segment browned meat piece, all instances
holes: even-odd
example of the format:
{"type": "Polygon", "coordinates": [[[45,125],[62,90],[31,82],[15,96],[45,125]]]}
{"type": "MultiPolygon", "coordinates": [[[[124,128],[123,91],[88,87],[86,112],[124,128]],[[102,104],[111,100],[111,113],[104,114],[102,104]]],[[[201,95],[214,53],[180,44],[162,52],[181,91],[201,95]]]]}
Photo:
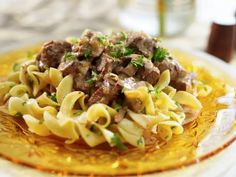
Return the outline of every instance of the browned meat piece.
{"type": "Polygon", "coordinates": [[[122,73],[126,74],[126,75],[131,77],[135,75],[138,69],[132,64],[131,63],[129,64],[124,68],[121,68],[119,72],[122,73]]]}
{"type": "Polygon", "coordinates": [[[72,49],[71,44],[65,41],[51,41],[49,42],[44,44],[36,58],[36,63],[40,70],[43,71],[48,68],[51,67],[57,68],[61,61],[61,59],[65,52],[71,52],[72,49]]]}
{"type": "Polygon", "coordinates": [[[113,32],[109,38],[109,42],[113,44],[118,44],[118,43],[127,41],[127,37],[129,37],[126,35],[129,35],[125,32],[121,32],[123,31],[115,33],[114,34],[113,32]]]}
{"type": "Polygon", "coordinates": [[[61,72],[62,70],[63,76],[70,75],[68,74],[76,75],[79,71],[79,61],[75,60],[76,61],[66,61],[61,63],[58,68],[61,72]]]}
{"type": "Polygon", "coordinates": [[[82,92],[89,93],[91,85],[90,87],[89,83],[86,81],[86,77],[91,64],[91,63],[87,61],[82,61],[74,60],[72,61],[67,61],[63,62],[59,65],[58,69],[62,71],[64,77],[65,76],[71,74],[74,76],[74,84],[73,86],[75,90],[84,91],[82,92]]]}
{"type": "Polygon", "coordinates": [[[165,71],[167,68],[170,72],[171,82],[172,87],[173,86],[178,90],[182,90],[191,89],[192,81],[194,77],[195,76],[191,73],[189,73],[185,70],[180,65],[176,60],[172,59],[166,59],[161,62],[155,62],[154,64],[159,68],[161,72],[165,71]]]}
{"type": "Polygon", "coordinates": [[[82,77],[86,77],[85,76],[87,73],[89,69],[91,63],[87,61],[82,61],[75,60],[71,61],[66,61],[61,63],[58,68],[61,72],[62,70],[63,76],[69,75],[70,74],[75,75],[79,73],[82,77]]]}
{"type": "Polygon", "coordinates": [[[91,86],[86,80],[84,76],[83,78],[83,76],[79,74],[80,75],[77,75],[74,79],[74,86],[73,84],[74,89],[78,91],[82,91],[86,93],[89,93],[90,91],[91,86]]]}
{"type": "Polygon", "coordinates": [[[143,111],[145,106],[146,105],[142,102],[143,101],[137,98],[133,98],[135,99],[126,99],[126,102],[129,108],[135,112],[139,113],[143,111]]]}
{"type": "Polygon", "coordinates": [[[90,58],[99,57],[102,53],[104,50],[104,46],[99,39],[99,35],[100,37],[102,34],[98,32],[86,31],[85,31],[82,36],[78,44],[75,46],[74,47],[73,51],[78,53],[78,56],[82,56],[86,58],[90,58]]]}
{"type": "Polygon", "coordinates": [[[100,59],[100,60],[97,61],[97,71],[102,73],[103,75],[107,73],[112,71],[113,64],[113,60],[112,57],[104,53],[103,53],[100,59]]]}
{"type": "Polygon", "coordinates": [[[115,85],[116,83],[120,83],[120,79],[119,79],[118,75],[111,73],[107,73],[104,77],[104,84],[108,86],[109,85],[115,85]]]}
{"type": "Polygon", "coordinates": [[[166,59],[161,62],[155,62],[154,65],[158,67],[158,68],[161,72],[161,73],[166,70],[168,69],[170,72],[171,81],[172,80],[176,80],[178,77],[180,72],[183,72],[184,69],[180,66],[178,62],[172,59],[166,59]]]}
{"type": "Polygon", "coordinates": [[[127,111],[127,107],[123,107],[125,108],[120,109],[116,115],[114,117],[114,121],[117,123],[119,123],[124,117],[127,111]]]}
{"type": "Polygon", "coordinates": [[[143,56],[135,54],[130,54],[132,55],[126,56],[121,58],[120,62],[116,67],[115,69],[114,67],[114,72],[118,74],[124,74],[130,77],[134,76],[138,70],[137,66],[136,68],[132,63],[129,63],[133,60],[135,60],[143,56]]]}
{"type": "Polygon", "coordinates": [[[158,41],[156,41],[145,34],[146,33],[140,32],[134,32],[129,34],[127,45],[130,46],[135,49],[139,52],[141,52],[144,56],[148,57],[152,56],[155,48],[156,48],[157,42],[158,41]]]}
{"type": "Polygon", "coordinates": [[[74,88],[75,90],[79,90],[85,92],[85,93],[89,93],[91,86],[87,81],[87,78],[86,78],[88,74],[89,69],[91,65],[92,64],[88,61],[79,61],[78,64],[78,69],[76,74],[74,78],[74,88]]]}
{"type": "Polygon", "coordinates": [[[154,66],[152,62],[150,60],[146,59],[144,61],[144,67],[139,70],[138,73],[140,75],[141,79],[146,81],[153,85],[155,85],[158,81],[160,76],[160,72],[158,68],[154,66]]]}
{"type": "Polygon", "coordinates": [[[102,103],[107,104],[117,97],[120,92],[122,88],[122,87],[119,80],[115,80],[118,79],[119,79],[117,75],[108,73],[110,74],[105,75],[104,78],[103,85],[96,90],[91,96],[88,101],[88,104],[91,105],[95,103],[102,103]]]}
{"type": "Polygon", "coordinates": [[[170,83],[173,87],[177,89],[177,90],[192,91],[192,82],[195,77],[195,75],[193,73],[181,72],[177,80],[175,80],[170,83]]]}

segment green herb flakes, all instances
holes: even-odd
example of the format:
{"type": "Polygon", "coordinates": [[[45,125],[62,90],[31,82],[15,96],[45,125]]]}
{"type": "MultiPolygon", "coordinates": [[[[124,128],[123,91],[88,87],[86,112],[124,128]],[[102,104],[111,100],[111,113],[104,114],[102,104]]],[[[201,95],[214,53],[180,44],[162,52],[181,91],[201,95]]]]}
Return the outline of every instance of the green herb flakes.
{"type": "Polygon", "coordinates": [[[92,125],[90,129],[91,131],[96,133],[98,129],[97,128],[95,125],[92,125]]]}
{"type": "Polygon", "coordinates": [[[85,111],[81,110],[79,110],[75,112],[74,115],[75,116],[79,116],[85,111]]]}
{"type": "Polygon", "coordinates": [[[126,56],[130,55],[134,53],[134,50],[131,48],[128,47],[124,48],[124,50],[123,55],[126,56]]]}
{"type": "Polygon", "coordinates": [[[102,44],[103,46],[106,45],[107,41],[107,35],[99,35],[101,36],[97,36],[97,38],[101,45],[102,44]]]}
{"type": "Polygon", "coordinates": [[[144,57],[142,56],[138,57],[137,59],[131,60],[131,64],[135,66],[136,68],[140,68],[143,67],[144,63],[144,57]]]}
{"type": "Polygon", "coordinates": [[[74,45],[79,43],[79,38],[73,37],[72,36],[69,40],[70,43],[74,45]]]}
{"type": "Polygon", "coordinates": [[[17,116],[21,116],[24,115],[20,112],[18,112],[14,115],[17,116]]]}
{"type": "Polygon", "coordinates": [[[50,99],[55,102],[57,102],[56,93],[52,93],[50,96],[50,99]]]}
{"type": "Polygon", "coordinates": [[[16,72],[19,71],[21,67],[20,63],[17,63],[17,62],[13,64],[12,69],[15,73],[16,72]]]}
{"type": "Polygon", "coordinates": [[[91,78],[86,81],[88,84],[93,85],[97,80],[97,73],[93,71],[92,70],[91,78]]]}
{"type": "Polygon", "coordinates": [[[84,56],[87,60],[90,56],[91,58],[92,52],[91,51],[87,49],[87,50],[84,51],[84,56]]]}
{"type": "Polygon", "coordinates": [[[144,140],[143,137],[140,137],[137,141],[137,145],[143,145],[144,144],[144,140]]]}
{"type": "Polygon", "coordinates": [[[160,47],[156,48],[156,50],[154,52],[154,56],[153,54],[152,61],[154,62],[155,61],[159,61],[160,62],[164,60],[168,54],[169,54],[167,50],[161,47],[160,47]]]}
{"type": "Polygon", "coordinates": [[[121,109],[122,107],[123,106],[117,103],[114,105],[114,108],[118,113],[121,109]]]}
{"type": "Polygon", "coordinates": [[[154,95],[152,96],[158,97],[159,97],[159,96],[161,92],[162,91],[158,88],[160,87],[155,87],[152,89],[148,89],[148,92],[152,94],[154,95]]]}
{"type": "Polygon", "coordinates": [[[127,148],[122,142],[119,135],[115,133],[113,137],[111,139],[111,143],[119,149],[122,150],[126,150],[127,148]]]}
{"type": "Polygon", "coordinates": [[[31,86],[29,87],[33,87],[34,82],[32,78],[29,76],[28,79],[28,84],[31,86]]]}
{"type": "Polygon", "coordinates": [[[72,61],[77,59],[77,58],[76,54],[75,54],[71,52],[66,52],[64,55],[64,60],[67,61],[72,61]]]}
{"type": "Polygon", "coordinates": [[[27,54],[27,59],[32,60],[34,56],[34,54],[30,51],[28,51],[27,54]]]}
{"type": "Polygon", "coordinates": [[[122,40],[127,41],[128,37],[127,33],[126,33],[122,31],[119,33],[121,34],[122,40]]]}
{"type": "Polygon", "coordinates": [[[38,123],[41,124],[45,123],[44,122],[44,119],[40,119],[38,123]]]}

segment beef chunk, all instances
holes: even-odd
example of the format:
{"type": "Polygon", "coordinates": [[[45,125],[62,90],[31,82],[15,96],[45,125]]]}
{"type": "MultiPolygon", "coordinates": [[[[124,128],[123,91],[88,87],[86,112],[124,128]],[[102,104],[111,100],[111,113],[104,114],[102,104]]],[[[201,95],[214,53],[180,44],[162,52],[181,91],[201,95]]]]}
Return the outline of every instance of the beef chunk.
{"type": "Polygon", "coordinates": [[[84,61],[72,60],[74,61],[67,61],[63,62],[59,65],[58,69],[62,71],[64,77],[65,76],[70,74],[75,75],[79,73],[81,73],[79,74],[83,76],[81,77],[85,77],[85,75],[86,75],[88,71],[90,66],[90,62],[84,61]]]}
{"type": "Polygon", "coordinates": [[[85,31],[82,36],[78,44],[75,46],[74,47],[73,51],[78,53],[79,58],[80,57],[82,56],[86,58],[92,58],[99,57],[101,55],[104,50],[104,46],[99,39],[99,35],[100,37],[102,34],[98,32],[86,31],[85,31]]]}
{"type": "Polygon", "coordinates": [[[124,118],[127,111],[127,107],[123,107],[125,108],[120,109],[116,115],[114,116],[114,120],[117,124],[118,123],[124,118]]]}
{"type": "Polygon", "coordinates": [[[72,49],[71,44],[65,41],[51,41],[49,42],[44,44],[40,52],[37,56],[36,59],[36,63],[40,70],[43,71],[48,68],[51,67],[57,68],[61,61],[61,59],[65,52],[71,52],[72,49]]]}
{"type": "Polygon", "coordinates": [[[137,66],[136,68],[132,63],[129,63],[133,60],[135,60],[140,57],[142,56],[140,55],[134,54],[130,54],[132,55],[126,56],[121,58],[119,66],[118,64],[114,71],[118,74],[124,74],[130,77],[134,76],[138,70],[137,66]]]}
{"type": "Polygon", "coordinates": [[[129,108],[134,111],[138,113],[142,112],[144,110],[145,104],[142,102],[143,101],[137,98],[132,98],[134,99],[126,99],[126,102],[129,108]]]}
{"type": "Polygon", "coordinates": [[[130,46],[135,49],[142,54],[147,57],[153,56],[152,55],[156,47],[156,41],[145,34],[146,33],[140,32],[134,32],[129,34],[127,45],[130,46]]]}
{"type": "Polygon", "coordinates": [[[153,85],[155,85],[158,81],[160,76],[160,72],[158,68],[154,66],[152,62],[150,60],[146,59],[144,61],[144,67],[139,70],[139,74],[142,80],[144,80],[148,82],[153,85]]]}
{"type": "Polygon", "coordinates": [[[112,57],[104,53],[104,55],[103,53],[101,57],[97,62],[97,71],[102,73],[103,75],[107,73],[112,71],[113,65],[112,66],[113,62],[113,61],[112,57]]]}
{"type": "Polygon", "coordinates": [[[171,59],[166,59],[161,62],[156,62],[154,63],[160,70],[162,72],[168,69],[170,72],[171,82],[170,84],[178,90],[185,90],[188,88],[189,90],[192,84],[192,81],[194,77],[195,76],[191,73],[189,73],[181,67],[179,63],[175,60],[171,59]]]}
{"type": "Polygon", "coordinates": [[[73,86],[75,90],[84,91],[82,92],[89,93],[90,89],[91,86],[87,82],[87,77],[88,73],[91,63],[87,61],[82,61],[74,60],[72,61],[67,61],[63,62],[59,65],[58,69],[62,71],[64,77],[65,76],[71,74],[74,76],[74,84],[73,86]]]}
{"type": "Polygon", "coordinates": [[[78,91],[82,91],[88,94],[90,91],[91,85],[87,82],[85,77],[84,77],[80,74],[78,74],[74,79],[74,86],[73,84],[74,89],[78,91]]]}
{"type": "Polygon", "coordinates": [[[122,87],[120,83],[119,79],[117,75],[108,73],[108,74],[104,76],[104,80],[102,86],[97,89],[91,96],[88,101],[88,104],[91,105],[95,103],[100,103],[109,104],[112,100],[116,98],[120,92],[122,88],[122,87]]]}
{"type": "Polygon", "coordinates": [[[138,69],[133,65],[130,63],[124,68],[121,68],[119,72],[126,74],[126,75],[131,77],[135,75],[138,69]]]}
{"type": "Polygon", "coordinates": [[[89,71],[91,64],[90,62],[86,61],[80,61],[76,62],[78,63],[78,68],[76,73],[75,73],[76,75],[74,77],[74,89],[77,90],[82,91],[86,93],[89,93],[90,91],[91,86],[87,81],[87,79],[89,71]]]}
{"type": "Polygon", "coordinates": [[[165,59],[161,62],[155,62],[154,65],[158,67],[161,72],[161,73],[168,69],[170,72],[170,76],[172,81],[177,79],[179,75],[180,72],[184,72],[182,67],[180,66],[178,62],[172,59],[165,59]]]}
{"type": "Polygon", "coordinates": [[[192,82],[195,77],[195,75],[193,73],[181,72],[177,80],[173,80],[170,84],[171,85],[178,90],[189,91],[193,90],[192,89],[192,82]]]}
{"type": "Polygon", "coordinates": [[[66,61],[61,63],[58,68],[61,72],[62,70],[63,76],[70,75],[68,74],[76,75],[79,70],[79,61],[75,60],[77,61],[66,61]]]}

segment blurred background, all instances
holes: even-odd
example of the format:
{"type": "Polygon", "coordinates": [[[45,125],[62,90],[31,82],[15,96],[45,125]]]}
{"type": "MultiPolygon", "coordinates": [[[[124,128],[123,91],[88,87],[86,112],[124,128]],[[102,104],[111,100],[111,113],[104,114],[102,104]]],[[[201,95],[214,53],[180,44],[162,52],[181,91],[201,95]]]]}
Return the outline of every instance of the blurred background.
{"type": "Polygon", "coordinates": [[[137,31],[144,31],[154,36],[160,36],[168,43],[179,46],[205,51],[221,58],[226,61],[231,63],[236,66],[236,56],[235,52],[236,44],[236,30],[235,26],[236,22],[236,0],[66,0],[39,0],[35,1],[29,0],[0,0],[0,47],[2,48],[20,44],[26,41],[35,41],[50,38],[63,38],[67,36],[79,36],[84,29],[88,28],[107,32],[118,29],[125,29],[137,31]]]}

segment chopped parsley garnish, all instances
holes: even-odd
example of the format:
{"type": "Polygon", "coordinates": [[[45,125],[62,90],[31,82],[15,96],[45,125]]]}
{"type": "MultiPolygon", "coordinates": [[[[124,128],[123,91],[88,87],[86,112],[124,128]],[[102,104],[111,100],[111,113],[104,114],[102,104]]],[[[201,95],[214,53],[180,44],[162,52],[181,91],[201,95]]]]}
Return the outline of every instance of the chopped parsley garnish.
{"type": "Polygon", "coordinates": [[[137,59],[131,60],[131,64],[135,66],[136,68],[140,68],[143,67],[144,63],[144,57],[142,56],[138,57],[137,59]]]}
{"type": "Polygon", "coordinates": [[[122,107],[123,106],[117,103],[114,105],[114,108],[118,113],[122,107]]]}
{"type": "Polygon", "coordinates": [[[154,91],[158,96],[160,93],[161,92],[159,87],[154,87],[154,91]]]}
{"type": "Polygon", "coordinates": [[[123,52],[124,56],[132,55],[130,54],[134,53],[134,50],[131,48],[127,47],[125,48],[124,49],[124,54],[123,52]]]}
{"type": "Polygon", "coordinates": [[[143,145],[144,143],[144,141],[142,137],[140,137],[137,141],[137,145],[143,145]]]}
{"type": "Polygon", "coordinates": [[[107,42],[107,35],[99,35],[101,36],[97,36],[98,41],[103,45],[105,45],[107,42]]]}
{"type": "Polygon", "coordinates": [[[66,52],[64,55],[65,62],[66,61],[72,61],[77,59],[77,58],[76,54],[75,54],[71,52],[66,52]]]}
{"type": "Polygon", "coordinates": [[[44,120],[45,119],[40,119],[38,123],[41,124],[43,124],[44,120]]]}
{"type": "Polygon", "coordinates": [[[90,56],[91,58],[92,52],[91,51],[87,49],[87,50],[84,51],[84,56],[87,60],[90,56]]]}
{"type": "Polygon", "coordinates": [[[97,73],[93,71],[92,70],[91,78],[86,81],[88,84],[93,85],[97,80],[97,73]]]}
{"type": "Polygon", "coordinates": [[[111,139],[111,143],[119,149],[122,150],[126,150],[127,148],[122,142],[119,135],[115,133],[113,137],[111,139]]]}
{"type": "Polygon", "coordinates": [[[155,61],[159,61],[160,62],[164,60],[168,54],[168,52],[165,48],[160,47],[156,48],[156,50],[154,52],[154,56],[153,54],[152,61],[154,62],[155,61]]]}
{"type": "Polygon", "coordinates": [[[123,85],[121,92],[122,93],[123,93],[127,90],[126,89],[123,85]]]}
{"type": "Polygon", "coordinates": [[[89,137],[91,135],[88,133],[87,132],[86,137],[89,137]]]}
{"type": "Polygon", "coordinates": [[[55,102],[57,102],[56,93],[52,93],[50,96],[50,99],[55,102]]]}
{"type": "Polygon", "coordinates": [[[14,115],[17,116],[22,116],[22,113],[20,112],[18,112],[14,115]]]}
{"type": "Polygon", "coordinates": [[[73,114],[76,116],[79,116],[85,111],[81,110],[79,110],[73,114]]]}
{"type": "Polygon", "coordinates": [[[162,91],[158,88],[160,87],[155,87],[152,89],[148,89],[149,94],[150,93],[154,93],[157,98],[161,92],[162,91]]]}
{"type": "Polygon", "coordinates": [[[117,45],[111,44],[108,45],[110,55],[115,58],[118,58],[122,56],[122,53],[120,44],[115,44],[117,45]]]}
{"type": "Polygon", "coordinates": [[[14,63],[12,68],[14,72],[15,72],[19,71],[21,66],[20,63],[14,63]]]}
{"type": "Polygon", "coordinates": [[[96,132],[97,131],[97,127],[94,125],[92,125],[90,129],[92,132],[96,132]]]}
{"type": "Polygon", "coordinates": [[[33,59],[33,55],[34,56],[32,52],[30,51],[27,52],[27,57],[29,60],[33,59]]]}
{"type": "Polygon", "coordinates": [[[127,56],[135,52],[134,51],[132,48],[128,47],[124,47],[124,44],[120,43],[121,44],[109,44],[108,47],[110,55],[115,58],[119,58],[123,56],[127,56]]]}
{"type": "Polygon", "coordinates": [[[123,38],[121,39],[126,41],[128,38],[127,33],[126,33],[122,31],[120,33],[122,37],[123,38]]]}
{"type": "Polygon", "coordinates": [[[34,83],[33,79],[29,76],[28,78],[28,82],[31,87],[32,87],[34,83]]]}
{"type": "Polygon", "coordinates": [[[74,45],[79,43],[79,39],[75,37],[73,37],[69,39],[69,42],[74,45]]]}

